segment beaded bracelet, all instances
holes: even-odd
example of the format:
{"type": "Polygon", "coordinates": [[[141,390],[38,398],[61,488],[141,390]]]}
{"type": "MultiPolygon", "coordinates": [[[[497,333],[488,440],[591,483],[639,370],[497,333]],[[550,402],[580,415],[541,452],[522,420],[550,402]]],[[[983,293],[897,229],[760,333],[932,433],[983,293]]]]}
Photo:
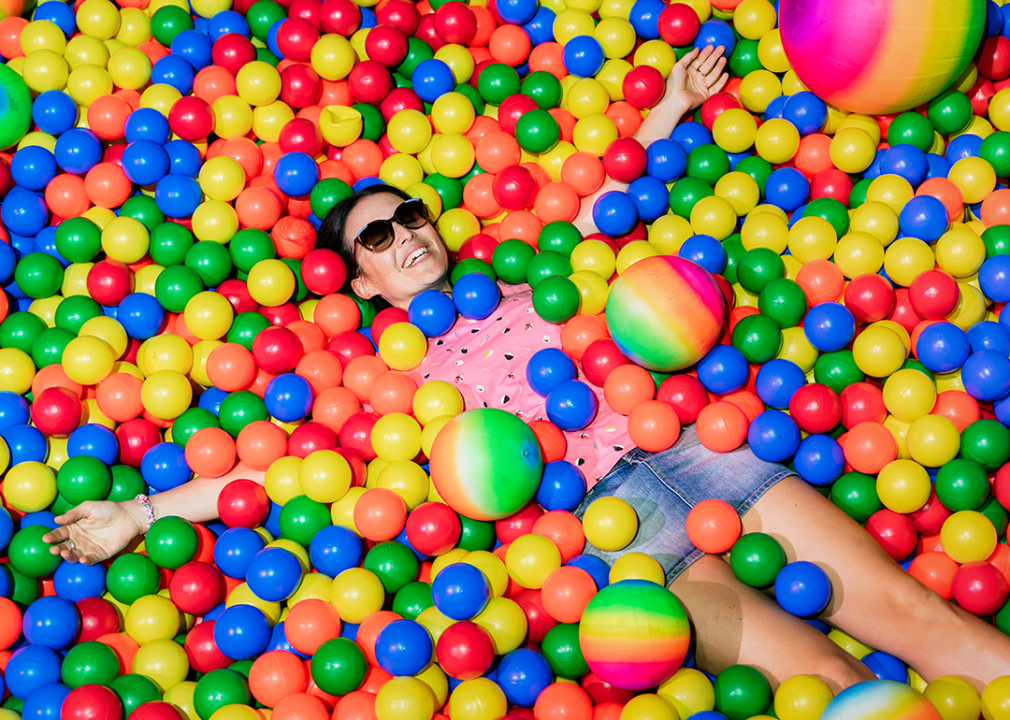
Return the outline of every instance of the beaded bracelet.
{"type": "Polygon", "coordinates": [[[148,496],[144,494],[139,494],[134,498],[140,502],[146,514],[149,530],[155,521],[154,511],[150,500],[148,496]]]}

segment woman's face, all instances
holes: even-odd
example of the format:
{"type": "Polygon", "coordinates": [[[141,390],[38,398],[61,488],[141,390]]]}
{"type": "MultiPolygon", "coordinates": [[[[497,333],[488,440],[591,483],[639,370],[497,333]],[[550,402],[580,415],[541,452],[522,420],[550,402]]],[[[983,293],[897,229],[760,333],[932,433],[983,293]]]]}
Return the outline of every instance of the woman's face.
{"type": "MultiPolygon", "coordinates": [[[[394,234],[393,244],[381,251],[371,252],[356,243],[353,249],[360,272],[350,285],[359,297],[367,299],[379,296],[395,307],[406,308],[415,296],[428,289],[439,288],[444,284],[448,265],[448,252],[433,224],[427,223],[414,231],[394,222],[392,226],[394,234]]],[[[349,214],[345,228],[345,242],[354,242],[354,238],[371,221],[391,219],[403,199],[384,192],[362,198],[349,214]]]]}

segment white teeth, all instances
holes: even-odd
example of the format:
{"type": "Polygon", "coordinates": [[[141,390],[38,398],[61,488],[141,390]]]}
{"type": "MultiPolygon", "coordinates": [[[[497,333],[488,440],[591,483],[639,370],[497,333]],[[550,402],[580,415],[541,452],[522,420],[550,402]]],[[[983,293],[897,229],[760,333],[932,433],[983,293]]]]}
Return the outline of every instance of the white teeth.
{"type": "Polygon", "coordinates": [[[424,248],[419,248],[411,254],[403,264],[403,268],[408,268],[413,266],[418,261],[429,253],[428,249],[424,248]]]}

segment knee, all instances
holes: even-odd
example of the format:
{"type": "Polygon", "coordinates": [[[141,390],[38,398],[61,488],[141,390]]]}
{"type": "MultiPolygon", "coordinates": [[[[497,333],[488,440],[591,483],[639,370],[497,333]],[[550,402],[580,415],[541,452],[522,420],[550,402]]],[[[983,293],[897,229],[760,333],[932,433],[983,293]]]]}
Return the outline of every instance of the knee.
{"type": "Polygon", "coordinates": [[[858,659],[839,648],[836,652],[830,652],[820,656],[810,674],[816,675],[825,681],[835,694],[846,688],[863,681],[877,679],[872,671],[858,659]]]}

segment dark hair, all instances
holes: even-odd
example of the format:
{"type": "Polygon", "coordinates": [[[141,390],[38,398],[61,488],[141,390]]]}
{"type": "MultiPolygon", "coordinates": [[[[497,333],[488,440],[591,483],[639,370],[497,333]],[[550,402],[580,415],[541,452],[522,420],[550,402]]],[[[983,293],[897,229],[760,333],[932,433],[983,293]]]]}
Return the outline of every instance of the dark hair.
{"type": "Polygon", "coordinates": [[[345,236],[347,218],[358,202],[364,198],[381,193],[391,194],[405,201],[411,199],[410,195],[398,188],[383,183],[367,187],[335,204],[327,214],[320,227],[317,237],[317,247],[331,249],[337,252],[344,261],[347,268],[347,277],[344,290],[349,291],[350,281],[357,276],[359,268],[355,259],[355,249],[353,238],[345,236]]]}

